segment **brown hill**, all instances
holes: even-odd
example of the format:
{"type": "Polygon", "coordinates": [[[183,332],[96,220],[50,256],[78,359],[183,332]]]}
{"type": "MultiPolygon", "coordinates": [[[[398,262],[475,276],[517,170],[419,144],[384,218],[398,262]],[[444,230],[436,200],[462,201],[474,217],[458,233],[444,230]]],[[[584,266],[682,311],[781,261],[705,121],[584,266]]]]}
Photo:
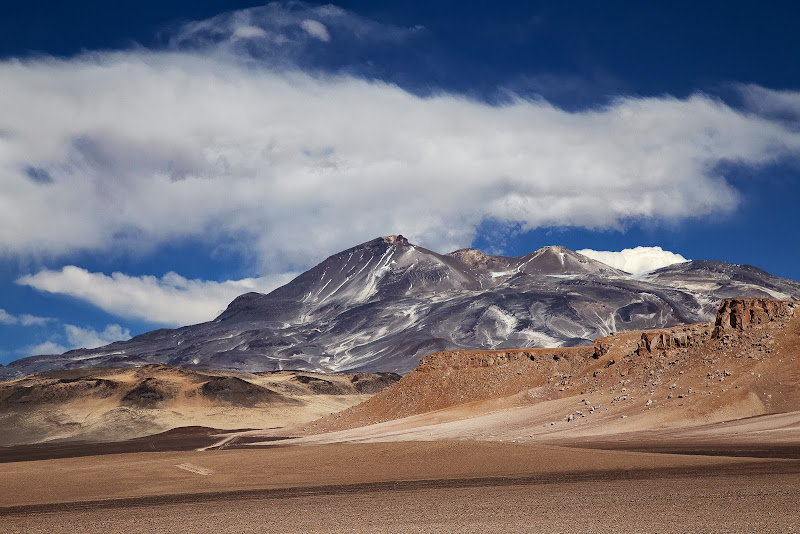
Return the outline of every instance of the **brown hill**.
{"type": "Polygon", "coordinates": [[[397,381],[400,376],[389,373],[374,374],[362,373],[323,374],[295,371],[286,371],[259,373],[200,372],[156,364],[135,368],[80,369],[42,373],[0,383],[0,423],[4,430],[0,439],[0,446],[58,440],[114,441],[133,438],[186,426],[204,426],[222,429],[258,428],[282,426],[309,421],[361,402],[372,394],[397,381]]]}
{"type": "Polygon", "coordinates": [[[664,329],[622,333],[598,339],[592,347],[487,351],[444,351],[424,357],[417,368],[397,383],[361,404],[307,426],[311,433],[347,429],[437,411],[448,414],[442,418],[469,417],[512,406],[540,404],[542,420],[551,424],[591,425],[592,420],[608,430],[613,423],[609,416],[637,422],[637,429],[684,425],[800,410],[800,312],[800,302],[759,299],[740,299],[723,302],[714,321],[664,329]],[[454,409],[459,405],[473,408],[454,409]]]}

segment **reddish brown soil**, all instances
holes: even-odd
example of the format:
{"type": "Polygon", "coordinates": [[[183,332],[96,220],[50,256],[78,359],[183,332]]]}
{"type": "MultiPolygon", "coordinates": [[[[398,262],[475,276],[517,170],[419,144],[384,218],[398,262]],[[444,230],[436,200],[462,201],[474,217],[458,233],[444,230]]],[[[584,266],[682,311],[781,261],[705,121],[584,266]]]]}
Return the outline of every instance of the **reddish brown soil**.
{"type": "Polygon", "coordinates": [[[582,410],[574,410],[574,418],[585,419],[610,410],[618,417],[647,414],[653,427],[741,418],[756,415],[800,410],[800,312],[800,303],[746,299],[724,303],[715,323],[703,323],[660,330],[622,333],[598,339],[593,347],[491,351],[447,351],[429,355],[394,387],[387,389],[361,404],[305,426],[308,433],[354,428],[463,405],[464,416],[469,417],[468,402],[475,405],[474,415],[479,415],[486,400],[518,397],[513,403],[542,404],[571,398],[592,399],[592,403],[602,405],[602,411],[595,410],[589,402],[582,410]]]}

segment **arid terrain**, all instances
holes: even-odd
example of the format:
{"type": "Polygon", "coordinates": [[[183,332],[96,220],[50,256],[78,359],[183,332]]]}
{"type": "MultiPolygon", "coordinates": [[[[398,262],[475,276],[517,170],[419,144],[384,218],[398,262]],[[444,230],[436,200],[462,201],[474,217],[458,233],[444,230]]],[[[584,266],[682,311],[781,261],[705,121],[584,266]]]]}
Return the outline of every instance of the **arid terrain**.
{"type": "MultiPolygon", "coordinates": [[[[250,419],[205,425],[239,431],[184,429],[118,444],[59,441],[0,450],[0,477],[5,487],[0,499],[0,520],[9,532],[126,531],[373,532],[510,531],[545,532],[792,532],[800,529],[796,500],[800,489],[800,302],[749,299],[724,302],[713,322],[647,331],[617,333],[597,340],[593,347],[488,351],[449,351],[432,354],[394,385],[363,393],[364,402],[342,401],[338,408],[307,410],[301,420],[259,424],[250,419]]],[[[258,374],[246,381],[285,397],[282,404],[312,395],[309,391],[292,396],[276,382],[296,385],[298,373],[258,374]]],[[[200,393],[211,380],[205,377],[159,409],[184,413],[177,406],[210,401],[200,393]]],[[[113,398],[118,405],[146,379],[145,370],[115,371],[129,378],[113,398]]],[[[95,369],[90,380],[124,380],[95,369]]],[[[336,384],[328,375],[301,374],[336,384]]],[[[337,375],[345,385],[353,383],[351,375],[337,375]]],[[[227,384],[233,374],[215,375],[227,384]]]]}
{"type": "Polygon", "coordinates": [[[394,374],[341,373],[321,375],[317,373],[286,371],[257,373],[201,372],[155,364],[133,369],[99,368],[46,372],[0,383],[0,423],[3,429],[0,446],[70,441],[101,442],[128,440],[187,426],[209,427],[223,430],[274,427],[283,427],[290,423],[309,421],[359,403],[400,379],[394,374]]]}

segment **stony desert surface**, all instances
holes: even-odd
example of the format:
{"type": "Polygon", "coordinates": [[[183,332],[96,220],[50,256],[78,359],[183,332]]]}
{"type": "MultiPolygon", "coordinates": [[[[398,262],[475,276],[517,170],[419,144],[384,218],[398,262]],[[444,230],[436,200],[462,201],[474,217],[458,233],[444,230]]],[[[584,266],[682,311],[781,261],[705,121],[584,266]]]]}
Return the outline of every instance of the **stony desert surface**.
{"type": "Polygon", "coordinates": [[[8,531],[96,531],[385,532],[791,532],[800,530],[800,515],[796,503],[800,485],[800,302],[749,299],[726,301],[713,322],[656,330],[616,334],[598,340],[592,347],[490,351],[454,351],[431,354],[399,382],[337,412],[271,428],[241,430],[179,429],[146,438],[152,447],[112,450],[120,444],[84,443],[80,447],[63,442],[0,450],[0,475],[5,487],[0,499],[0,520],[8,531]]]}
{"type": "Polygon", "coordinates": [[[797,523],[796,500],[800,461],[643,453],[497,442],[438,441],[347,444],[169,453],[144,453],[0,464],[0,472],[9,492],[3,494],[0,520],[9,532],[147,532],[152,531],[235,532],[485,532],[489,531],[558,532],[675,532],[791,532],[797,523]]]}

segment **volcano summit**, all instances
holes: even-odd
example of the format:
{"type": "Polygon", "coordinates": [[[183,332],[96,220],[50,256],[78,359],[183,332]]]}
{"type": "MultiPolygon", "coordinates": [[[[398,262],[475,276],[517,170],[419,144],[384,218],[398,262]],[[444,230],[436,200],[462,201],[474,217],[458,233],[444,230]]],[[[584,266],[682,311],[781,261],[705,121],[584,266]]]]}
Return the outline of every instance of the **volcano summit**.
{"type": "Polygon", "coordinates": [[[269,294],[247,293],[235,299],[222,314],[212,321],[176,329],[159,329],[96,349],[78,349],[59,355],[31,356],[0,369],[0,376],[8,378],[45,370],[103,366],[132,366],[157,363],[200,369],[251,371],[294,369],[322,371],[391,371],[407,374],[425,355],[441,350],[490,349],[591,345],[594,339],[614,332],[660,328],[712,320],[722,299],[749,297],[800,299],[800,284],[750,266],[705,260],[677,264],[640,275],[631,275],[560,246],[548,246],[519,257],[492,256],[473,249],[463,249],[443,255],[410,243],[401,235],[380,237],[334,255],[269,294]]]}

